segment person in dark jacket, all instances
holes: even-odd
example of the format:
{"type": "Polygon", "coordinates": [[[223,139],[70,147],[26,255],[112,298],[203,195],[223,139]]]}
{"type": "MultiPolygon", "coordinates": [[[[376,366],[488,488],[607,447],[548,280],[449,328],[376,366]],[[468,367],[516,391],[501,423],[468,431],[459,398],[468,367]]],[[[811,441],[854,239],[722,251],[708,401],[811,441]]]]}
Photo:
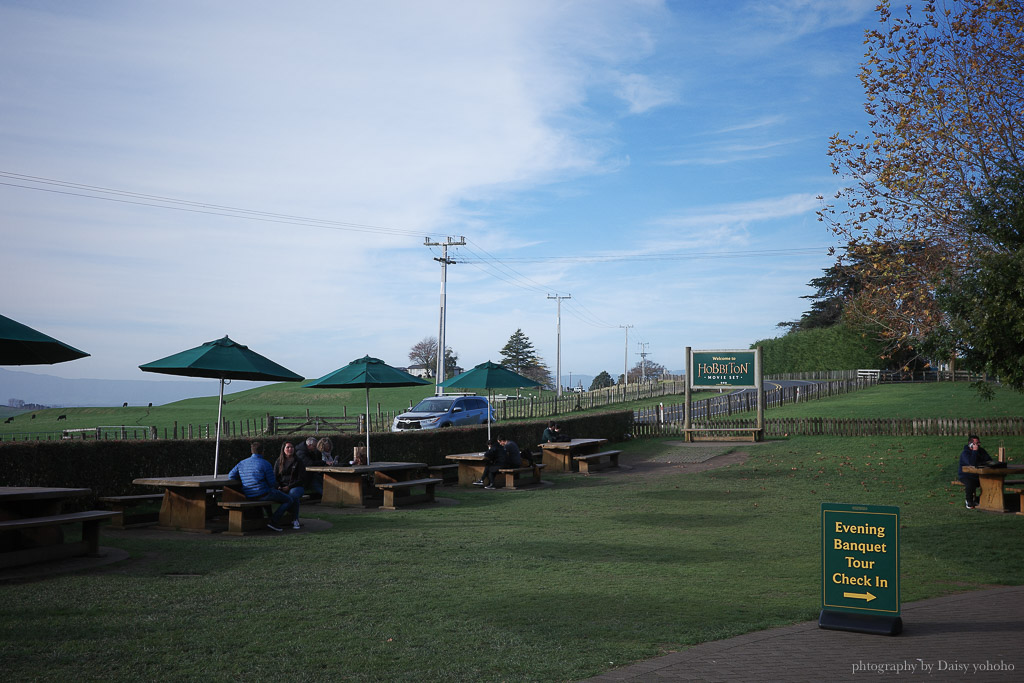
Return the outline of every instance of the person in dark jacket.
{"type": "Polygon", "coordinates": [[[495,477],[499,470],[506,466],[505,464],[507,455],[505,448],[494,439],[487,441],[488,450],[484,454],[485,457],[482,478],[472,483],[478,486],[482,486],[486,489],[495,489],[494,483],[495,477]]]}
{"type": "Polygon", "coordinates": [[[295,446],[290,442],[285,442],[282,446],[280,454],[274,465],[274,473],[278,483],[278,489],[289,496],[292,501],[293,523],[293,528],[298,530],[301,526],[299,516],[301,499],[308,484],[305,466],[297,456],[295,446]]]}
{"type": "Polygon", "coordinates": [[[980,446],[980,438],[976,435],[970,435],[968,442],[964,447],[960,455],[958,469],[958,478],[965,486],[965,500],[967,509],[975,509],[978,504],[976,497],[976,493],[980,485],[979,475],[972,473],[965,473],[962,467],[967,466],[975,467],[983,466],[991,462],[991,458],[986,450],[980,446]]]}
{"type": "Polygon", "coordinates": [[[518,446],[515,442],[508,439],[500,434],[497,438],[498,443],[506,450],[505,468],[518,468],[522,466],[522,455],[518,446]]]}
{"type": "MultiPolygon", "coordinates": [[[[318,446],[317,438],[312,436],[305,439],[295,447],[295,454],[305,467],[320,466],[325,464],[318,446]]],[[[307,488],[311,489],[316,495],[322,497],[323,491],[323,473],[308,473],[309,476],[307,488]]]]}

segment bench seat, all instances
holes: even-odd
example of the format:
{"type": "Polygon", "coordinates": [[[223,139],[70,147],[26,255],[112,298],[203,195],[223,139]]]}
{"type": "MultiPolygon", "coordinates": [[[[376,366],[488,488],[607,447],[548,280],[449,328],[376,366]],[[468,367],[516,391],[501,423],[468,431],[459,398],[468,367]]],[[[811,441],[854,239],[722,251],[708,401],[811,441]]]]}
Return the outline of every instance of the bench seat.
{"type": "Polygon", "coordinates": [[[429,477],[441,480],[444,485],[453,485],[458,483],[458,463],[452,463],[454,464],[434,465],[427,468],[429,477]]]}
{"type": "MultiPolygon", "coordinates": [[[[751,441],[756,442],[761,431],[761,428],[751,427],[739,427],[717,428],[707,427],[703,428],[693,427],[694,428],[684,429],[684,441],[691,442],[697,440],[696,433],[717,433],[734,432],[748,433],[751,441]]],[[[713,441],[735,441],[738,437],[722,435],[707,436],[699,437],[700,440],[713,441]]]]}
{"type": "Polygon", "coordinates": [[[266,524],[264,513],[269,513],[273,501],[265,500],[239,500],[237,501],[222,501],[217,504],[228,512],[228,530],[223,533],[227,535],[242,536],[247,532],[262,529],[266,524]]]}
{"type": "Polygon", "coordinates": [[[577,463],[581,473],[588,473],[608,468],[615,468],[619,467],[618,460],[621,451],[617,450],[611,450],[592,454],[573,456],[573,460],[577,463]]]}
{"type": "Polygon", "coordinates": [[[84,511],[80,512],[0,521],[0,568],[5,568],[83,555],[95,556],[98,554],[99,522],[113,518],[117,513],[110,511],[84,511]],[[55,533],[51,536],[56,542],[24,548],[18,546],[32,540],[14,532],[29,529],[43,529],[53,527],[55,533]],[[82,522],[82,540],[77,542],[63,543],[63,533],[58,529],[61,525],[82,522]]]}
{"type": "Polygon", "coordinates": [[[525,466],[517,468],[507,468],[499,469],[498,473],[503,480],[502,487],[511,490],[515,490],[527,487],[540,485],[542,483],[541,476],[541,470],[547,465],[543,464],[537,464],[533,466],[525,466]]]}
{"type": "Polygon", "coordinates": [[[442,480],[437,478],[423,478],[404,481],[379,483],[375,486],[384,493],[383,503],[379,509],[395,510],[398,506],[410,505],[425,502],[435,502],[434,489],[442,480]],[[410,490],[421,486],[425,488],[424,493],[414,494],[410,490]]]}
{"type": "Polygon", "coordinates": [[[111,520],[110,527],[122,529],[141,526],[151,525],[158,522],[159,515],[158,511],[145,513],[125,514],[129,509],[147,503],[159,502],[164,498],[162,493],[149,494],[118,496],[109,496],[98,498],[99,502],[104,503],[117,514],[111,520]]]}

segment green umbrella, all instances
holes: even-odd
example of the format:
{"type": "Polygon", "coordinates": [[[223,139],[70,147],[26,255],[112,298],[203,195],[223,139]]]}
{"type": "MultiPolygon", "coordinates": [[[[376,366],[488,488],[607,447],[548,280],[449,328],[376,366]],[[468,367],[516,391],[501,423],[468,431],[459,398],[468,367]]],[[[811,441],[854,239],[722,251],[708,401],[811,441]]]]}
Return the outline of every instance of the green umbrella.
{"type": "MultiPolygon", "coordinates": [[[[489,403],[491,390],[530,387],[539,387],[540,383],[510,370],[499,364],[488,361],[475,366],[473,369],[442,382],[440,386],[446,388],[482,388],[488,390],[489,403]]],[[[488,440],[490,440],[490,418],[488,424],[488,440]]]]}
{"type": "Polygon", "coordinates": [[[323,377],[302,386],[306,388],[366,388],[366,450],[367,464],[370,463],[369,417],[370,413],[369,392],[370,388],[397,387],[431,384],[426,381],[386,364],[381,360],[367,355],[323,377]]]}
{"type": "Polygon", "coordinates": [[[0,315],[0,365],[25,365],[52,364],[79,359],[90,355],[36,330],[4,316],[0,315]]]}
{"type": "Polygon", "coordinates": [[[218,474],[219,456],[219,446],[222,418],[223,393],[225,381],[235,379],[258,381],[300,381],[304,378],[225,336],[221,339],[204,343],[200,346],[139,366],[142,371],[183,376],[214,378],[220,379],[215,455],[214,476],[218,474]]]}

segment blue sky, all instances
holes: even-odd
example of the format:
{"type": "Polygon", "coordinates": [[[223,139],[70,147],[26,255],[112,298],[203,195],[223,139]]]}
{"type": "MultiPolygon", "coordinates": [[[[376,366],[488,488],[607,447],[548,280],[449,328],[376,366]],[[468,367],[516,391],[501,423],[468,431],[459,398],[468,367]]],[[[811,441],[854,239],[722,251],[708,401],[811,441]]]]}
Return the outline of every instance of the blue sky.
{"type": "Polygon", "coordinates": [[[831,196],[843,181],[831,174],[826,152],[829,135],[866,128],[858,75],[864,30],[874,25],[873,0],[681,1],[578,0],[311,2],[289,3],[250,0],[80,3],[0,0],[0,228],[3,232],[4,314],[92,353],[91,358],[32,370],[72,378],[140,379],[137,366],[226,334],[306,377],[319,377],[367,353],[402,367],[413,343],[438,333],[441,268],[425,243],[465,236],[468,245],[449,251],[446,337],[465,368],[492,359],[520,327],[554,373],[556,362],[556,304],[548,295],[572,296],[562,302],[562,373],[618,375],[641,351],[671,370],[684,367],[684,349],[746,348],[807,309],[808,282],[830,264],[833,238],[816,219],[817,195],[831,196]]]}

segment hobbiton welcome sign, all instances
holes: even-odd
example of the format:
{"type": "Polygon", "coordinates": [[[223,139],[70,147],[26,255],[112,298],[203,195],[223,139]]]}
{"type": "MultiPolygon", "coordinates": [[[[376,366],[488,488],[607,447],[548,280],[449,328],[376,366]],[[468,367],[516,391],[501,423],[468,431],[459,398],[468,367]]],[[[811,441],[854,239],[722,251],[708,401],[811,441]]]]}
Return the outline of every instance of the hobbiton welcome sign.
{"type": "Polygon", "coordinates": [[[691,387],[719,387],[752,388],[756,386],[756,370],[755,366],[756,352],[752,350],[715,350],[711,351],[691,351],[691,366],[692,370],[691,387]]]}
{"type": "Polygon", "coordinates": [[[892,506],[857,505],[821,503],[822,540],[822,610],[818,625],[825,628],[895,635],[901,632],[899,574],[899,508],[892,506]]]}

